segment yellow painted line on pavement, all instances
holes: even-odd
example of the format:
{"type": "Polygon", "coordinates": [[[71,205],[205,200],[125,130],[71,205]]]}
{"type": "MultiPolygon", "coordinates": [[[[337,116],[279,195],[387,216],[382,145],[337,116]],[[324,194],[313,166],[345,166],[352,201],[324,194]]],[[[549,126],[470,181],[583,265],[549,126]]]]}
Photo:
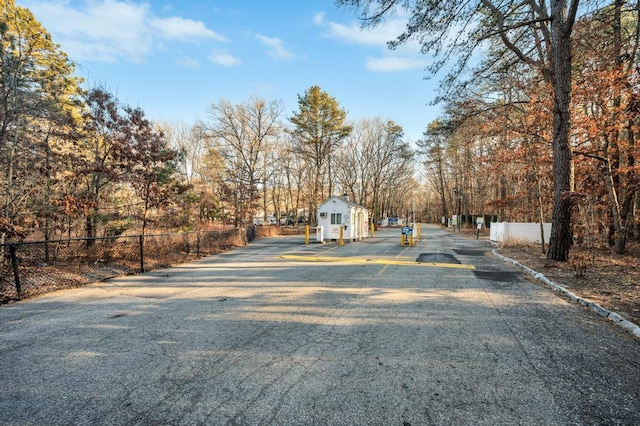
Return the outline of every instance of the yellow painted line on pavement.
{"type": "Polygon", "coordinates": [[[432,262],[426,263],[422,263],[414,261],[385,259],[377,259],[354,257],[332,257],[292,255],[282,255],[280,257],[286,260],[305,262],[347,263],[371,263],[385,265],[418,266],[427,267],[436,267],[472,270],[476,268],[472,265],[462,264],[438,263],[432,262]]]}
{"type": "Polygon", "coordinates": [[[384,266],[376,275],[376,277],[378,277],[385,273],[385,272],[389,267],[388,263],[387,265],[384,266]]]}
{"type": "Polygon", "coordinates": [[[354,258],[345,258],[329,257],[313,256],[291,255],[282,255],[281,258],[288,260],[300,261],[323,262],[354,262],[354,258]]]}

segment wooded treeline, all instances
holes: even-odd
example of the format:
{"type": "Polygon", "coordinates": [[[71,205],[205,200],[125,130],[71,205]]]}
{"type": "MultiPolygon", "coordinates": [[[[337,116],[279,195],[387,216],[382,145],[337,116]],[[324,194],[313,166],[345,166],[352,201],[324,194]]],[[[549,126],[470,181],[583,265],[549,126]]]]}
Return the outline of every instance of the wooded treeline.
{"type": "MultiPolygon", "coordinates": [[[[576,20],[572,41],[572,90],[570,138],[571,159],[569,172],[570,190],[562,194],[570,204],[573,242],[591,247],[609,245],[619,253],[624,252],[628,239],[640,239],[640,189],[637,139],[640,122],[640,98],[638,49],[640,40],[640,26],[638,2],[631,4],[618,0],[576,20]]],[[[463,87],[456,102],[448,102],[448,114],[439,122],[432,123],[422,144],[427,156],[427,165],[436,172],[429,175],[433,178],[444,172],[445,182],[460,188],[463,212],[487,212],[497,214],[504,220],[551,221],[553,205],[554,165],[553,123],[554,95],[550,81],[526,64],[519,63],[503,50],[493,49],[487,60],[502,65],[481,85],[463,87]]],[[[441,189],[443,180],[433,182],[441,189]]]]}
{"type": "Polygon", "coordinates": [[[120,104],[115,97],[103,89],[80,90],[81,81],[73,75],[74,65],[60,49],[28,10],[17,7],[10,1],[4,2],[0,22],[0,82],[0,171],[0,190],[2,214],[0,218],[0,235],[2,243],[8,238],[25,236],[36,228],[46,240],[67,235],[94,237],[99,233],[115,235],[123,231],[131,218],[139,218],[143,233],[151,210],[170,205],[170,200],[186,189],[176,174],[177,152],[170,147],[166,138],[144,115],[144,111],[120,104]]]}
{"type": "Polygon", "coordinates": [[[413,184],[413,152],[403,138],[403,129],[391,121],[378,118],[350,122],[338,101],[315,85],[299,96],[298,111],[285,117],[283,102],[252,98],[235,105],[223,99],[212,104],[206,120],[192,124],[151,123],[140,108],[129,107],[102,86],[84,90],[82,81],[73,75],[76,67],[29,11],[6,0],[0,18],[1,65],[0,142],[0,242],[28,237],[48,240],[73,236],[119,235],[128,230],[145,233],[149,227],[172,230],[202,229],[216,223],[243,225],[274,218],[278,223],[296,224],[300,221],[314,221],[316,206],[331,194],[349,193],[355,201],[370,206],[378,218],[387,214],[406,214],[408,200],[397,196],[398,189],[413,184]]]}
{"type": "MultiPolygon", "coordinates": [[[[337,1],[360,8],[380,19],[394,7],[415,8],[406,33],[397,40],[395,46],[420,34],[424,49],[460,54],[465,59],[447,75],[441,101],[446,105],[445,114],[426,125],[423,139],[406,142],[402,127],[388,119],[377,117],[353,121],[336,99],[316,85],[299,94],[297,109],[288,115],[282,102],[254,97],[237,104],[222,100],[213,102],[204,121],[193,123],[151,123],[140,108],[127,107],[105,88],[82,89],[83,82],[74,76],[74,65],[27,10],[4,1],[0,25],[1,51],[0,126],[0,233],[3,241],[35,233],[47,239],[75,236],[117,235],[131,229],[200,229],[219,222],[238,225],[273,219],[280,225],[314,220],[317,207],[327,196],[347,193],[352,200],[369,208],[375,221],[390,216],[411,216],[437,222],[454,214],[498,216],[499,220],[568,223],[569,243],[561,225],[556,228],[554,258],[565,261],[569,244],[608,245],[622,253],[629,239],[640,239],[640,205],[636,140],[639,129],[639,2],[616,0],[573,16],[579,2],[551,1],[553,7],[565,5],[558,18],[543,13],[547,5],[530,1],[509,1],[497,8],[491,1],[421,3],[423,10],[409,1],[337,1]],[[458,38],[442,38],[461,20],[474,26],[458,38]],[[556,37],[570,40],[569,52],[557,52],[551,47],[556,37]],[[484,46],[480,61],[463,41],[484,46]],[[563,34],[552,24],[562,17],[563,34]],[[561,85],[568,71],[570,89],[561,85]],[[559,56],[569,53],[569,61],[560,63],[559,56]]],[[[434,71],[445,63],[436,61],[434,71]]]]}
{"type": "Polygon", "coordinates": [[[567,260],[572,244],[610,245],[619,253],[624,252],[628,238],[639,238],[638,211],[640,207],[636,141],[639,123],[638,46],[640,39],[640,2],[620,0],[507,0],[433,1],[417,2],[402,0],[337,0],[338,4],[358,10],[364,26],[376,26],[400,10],[409,16],[405,32],[390,42],[391,49],[416,40],[435,59],[428,70],[431,75],[444,73],[440,100],[448,107],[443,117],[429,124],[420,148],[426,157],[427,176],[436,192],[442,216],[450,215],[453,208],[467,214],[482,213],[496,214],[503,220],[553,222],[547,256],[551,260],[567,260]]]}

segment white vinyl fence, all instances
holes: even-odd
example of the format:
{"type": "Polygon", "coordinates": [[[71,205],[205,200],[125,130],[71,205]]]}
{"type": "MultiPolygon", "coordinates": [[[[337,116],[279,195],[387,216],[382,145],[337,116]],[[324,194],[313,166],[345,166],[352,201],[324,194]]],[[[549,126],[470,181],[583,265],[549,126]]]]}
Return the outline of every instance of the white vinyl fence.
{"type": "MultiPolygon", "coordinates": [[[[500,222],[493,222],[490,227],[490,241],[505,242],[507,241],[529,243],[540,243],[540,223],[522,223],[500,222]]],[[[551,223],[543,223],[545,244],[548,242],[551,230],[551,223]]]]}

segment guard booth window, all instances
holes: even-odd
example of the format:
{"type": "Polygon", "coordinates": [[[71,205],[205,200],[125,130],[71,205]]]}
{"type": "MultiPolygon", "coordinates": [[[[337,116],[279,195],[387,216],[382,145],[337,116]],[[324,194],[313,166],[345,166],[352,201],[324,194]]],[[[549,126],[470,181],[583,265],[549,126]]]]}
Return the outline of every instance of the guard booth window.
{"type": "Polygon", "coordinates": [[[340,213],[331,213],[331,224],[333,225],[342,224],[342,214],[340,213]]]}

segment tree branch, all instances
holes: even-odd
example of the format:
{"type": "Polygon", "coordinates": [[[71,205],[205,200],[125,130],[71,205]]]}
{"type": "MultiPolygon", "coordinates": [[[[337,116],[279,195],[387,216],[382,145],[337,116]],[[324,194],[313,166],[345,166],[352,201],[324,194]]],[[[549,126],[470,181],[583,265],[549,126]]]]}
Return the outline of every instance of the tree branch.
{"type": "Polygon", "coordinates": [[[505,15],[489,0],[481,0],[482,4],[488,8],[497,20],[498,29],[497,33],[504,44],[510,50],[521,60],[525,63],[534,66],[539,67],[539,63],[528,56],[520,49],[508,38],[506,32],[510,29],[505,27],[505,15]]]}

